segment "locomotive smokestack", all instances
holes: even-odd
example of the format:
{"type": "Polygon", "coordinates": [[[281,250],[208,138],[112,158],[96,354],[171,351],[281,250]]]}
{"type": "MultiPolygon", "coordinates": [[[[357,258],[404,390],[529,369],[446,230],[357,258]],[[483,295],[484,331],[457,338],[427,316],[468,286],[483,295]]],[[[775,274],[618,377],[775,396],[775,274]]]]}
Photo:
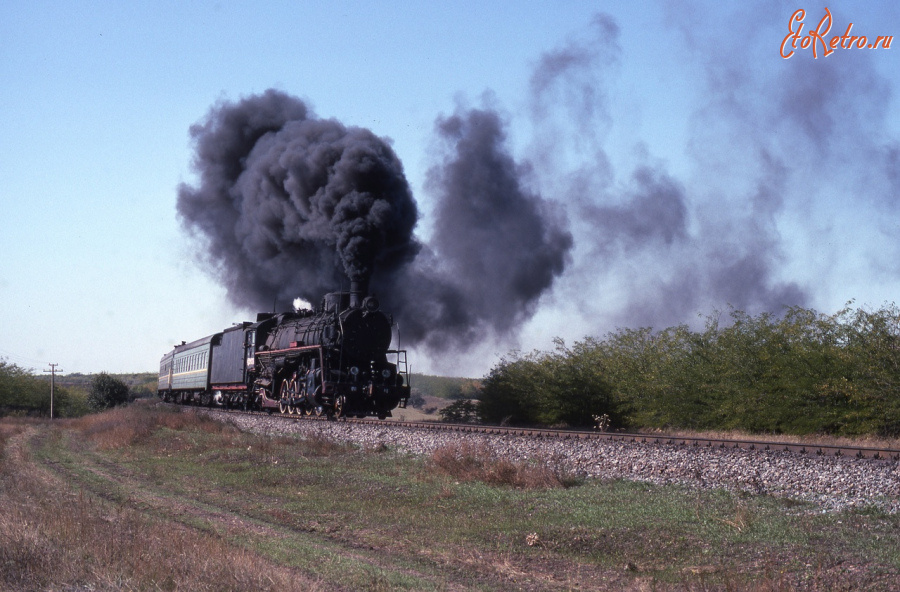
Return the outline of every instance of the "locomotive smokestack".
{"type": "Polygon", "coordinates": [[[367,296],[368,288],[368,281],[361,279],[351,280],[350,287],[350,295],[349,304],[350,308],[361,308],[363,299],[367,296]]]}

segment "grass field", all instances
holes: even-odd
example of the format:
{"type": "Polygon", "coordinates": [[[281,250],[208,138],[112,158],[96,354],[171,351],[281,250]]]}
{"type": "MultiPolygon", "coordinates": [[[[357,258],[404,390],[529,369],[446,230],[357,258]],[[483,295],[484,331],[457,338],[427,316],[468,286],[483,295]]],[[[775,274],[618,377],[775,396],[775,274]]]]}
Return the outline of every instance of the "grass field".
{"type": "Polygon", "coordinates": [[[53,422],[9,418],[0,422],[0,590],[396,590],[894,590],[900,580],[900,517],[873,510],[825,514],[814,506],[780,499],[625,482],[582,481],[539,464],[517,465],[495,459],[474,448],[447,447],[429,458],[413,458],[385,448],[359,449],[338,442],[247,434],[189,411],[168,410],[144,403],[74,420],[53,422]]]}

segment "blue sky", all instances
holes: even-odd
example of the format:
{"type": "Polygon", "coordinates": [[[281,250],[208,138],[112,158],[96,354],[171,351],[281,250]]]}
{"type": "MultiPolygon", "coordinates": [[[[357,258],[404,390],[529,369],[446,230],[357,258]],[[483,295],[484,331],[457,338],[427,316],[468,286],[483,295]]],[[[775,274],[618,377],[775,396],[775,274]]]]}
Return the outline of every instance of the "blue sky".
{"type": "MultiPolygon", "coordinates": [[[[754,311],[795,303],[833,313],[850,300],[869,307],[895,301],[900,279],[897,242],[900,177],[900,105],[897,94],[899,48],[841,50],[816,60],[807,49],[786,60],[778,55],[792,12],[805,8],[807,30],[824,16],[824,4],[768,2],[733,9],[711,3],[523,2],[0,2],[0,319],[0,359],[40,370],[53,361],[69,372],[153,371],[172,343],[199,338],[256,314],[233,305],[222,286],[196,263],[197,246],[175,214],[178,185],[197,183],[189,130],[218,102],[230,102],[274,88],[307,101],[318,116],[365,128],[391,140],[421,211],[416,233],[426,244],[435,224],[427,173],[439,160],[435,120],[466,108],[491,108],[504,120],[509,152],[526,169],[531,189],[559,208],[575,240],[566,268],[531,308],[519,331],[489,337],[453,353],[411,352],[414,370],[480,376],[508,349],[550,348],[556,335],[569,341],[627,326],[668,326],[733,306],[754,311]],[[536,95],[536,74],[563,55],[583,59],[556,71],[549,91],[536,95]]],[[[836,35],[852,21],[854,35],[900,35],[900,10],[894,2],[830,3],[836,35]]]]}

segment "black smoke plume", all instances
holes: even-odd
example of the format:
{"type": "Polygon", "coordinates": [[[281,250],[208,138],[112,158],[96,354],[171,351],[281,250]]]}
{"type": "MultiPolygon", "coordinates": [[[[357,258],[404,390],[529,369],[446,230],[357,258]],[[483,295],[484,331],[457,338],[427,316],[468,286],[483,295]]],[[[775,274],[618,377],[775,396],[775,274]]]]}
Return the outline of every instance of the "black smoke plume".
{"type": "Polygon", "coordinates": [[[528,188],[529,166],[514,161],[507,148],[503,121],[494,109],[457,110],[453,116],[438,119],[436,130],[441,143],[443,160],[429,171],[428,188],[437,201],[435,227],[429,250],[420,257],[393,289],[403,304],[405,325],[401,327],[405,336],[417,342],[423,341],[433,349],[475,344],[487,338],[514,335],[522,323],[532,316],[540,298],[565,269],[573,242],[563,213],[528,188]]]}
{"type": "Polygon", "coordinates": [[[283,305],[297,297],[315,302],[324,293],[348,284],[348,279],[368,281],[375,268],[388,273],[409,264],[420,248],[412,233],[418,213],[398,157],[386,142],[365,129],[345,126],[334,120],[317,119],[302,101],[275,90],[237,102],[217,104],[203,122],[190,128],[196,148],[195,167],[201,177],[199,187],[181,185],[178,196],[178,211],[184,225],[207,243],[207,262],[225,285],[230,299],[239,306],[267,311],[275,298],[283,305]]]}
{"type": "MultiPolygon", "coordinates": [[[[875,56],[889,57],[889,52],[844,51],[818,61],[800,53],[789,61],[777,57],[777,44],[791,10],[773,2],[766,6],[691,9],[668,3],[659,10],[672,33],[658,44],[681,59],[696,87],[675,165],[661,159],[617,119],[623,102],[615,84],[623,53],[619,45],[620,28],[612,17],[599,14],[587,28],[535,61],[528,100],[532,136],[527,162],[511,157],[504,118],[493,107],[463,108],[436,121],[435,136],[440,151],[426,183],[435,218],[427,242],[414,234],[418,210],[398,159],[386,142],[366,130],[316,118],[302,101],[275,91],[214,107],[204,121],[193,127],[199,184],[180,187],[178,208],[184,225],[208,244],[208,262],[237,305],[268,310],[275,296],[284,303],[300,296],[314,303],[323,293],[347,286],[348,279],[369,278],[371,289],[398,318],[403,339],[438,351],[478,344],[486,338],[515,336],[550,295],[567,316],[551,329],[596,334],[621,326],[666,326],[688,322],[730,305],[754,314],[808,304],[824,291],[842,291],[841,282],[861,264],[867,277],[900,275],[895,237],[900,181],[900,143],[890,133],[893,84],[876,68],[875,56]],[[748,24],[739,44],[723,22],[748,24]],[[632,152],[621,150],[623,136],[632,143],[632,152]]],[[[836,22],[851,22],[854,15],[834,10],[836,22]]],[[[640,100],[665,102],[666,96],[652,96],[640,100]]]]}
{"type": "Polygon", "coordinates": [[[531,82],[531,110],[535,128],[534,160],[540,164],[541,179],[556,185],[555,193],[578,213],[575,235],[581,251],[567,278],[566,288],[594,318],[602,318],[593,331],[613,325],[662,327],[692,321],[698,314],[729,305],[748,311],[781,311],[787,306],[806,304],[809,295],[798,285],[778,278],[786,254],[776,223],[783,206],[785,164],[764,139],[748,132],[757,121],[744,121],[747,107],[736,103],[735,79],[712,70],[722,63],[711,64],[709,102],[696,117],[698,129],[718,132],[698,141],[691,154],[701,173],[698,179],[677,179],[635,139],[638,162],[623,182],[612,165],[604,144],[613,120],[606,101],[620,60],[619,27],[610,15],[597,15],[588,29],[556,50],[545,53],[536,64],[531,82]],[[734,138],[748,139],[728,176],[713,159],[722,154],[734,154],[734,138]],[[603,310],[597,310],[597,294],[616,294],[602,301],[603,310]],[[719,81],[727,81],[731,88],[718,87],[719,81]]]}
{"type": "Polygon", "coordinates": [[[203,122],[190,129],[197,149],[194,165],[200,176],[199,187],[180,186],[177,207],[184,225],[208,244],[207,262],[227,288],[229,298],[239,306],[266,310],[275,297],[284,304],[298,297],[314,302],[324,293],[347,286],[349,280],[362,280],[398,315],[405,342],[421,343],[433,350],[461,347],[494,336],[514,336],[521,322],[531,316],[540,297],[564,269],[572,242],[563,216],[527,187],[528,167],[515,162],[507,150],[501,117],[491,109],[461,111],[437,122],[444,158],[429,172],[429,188],[437,200],[434,240],[426,247],[413,234],[418,212],[400,162],[387,143],[367,130],[316,118],[301,100],[273,90],[233,103],[216,104],[203,122]]]}

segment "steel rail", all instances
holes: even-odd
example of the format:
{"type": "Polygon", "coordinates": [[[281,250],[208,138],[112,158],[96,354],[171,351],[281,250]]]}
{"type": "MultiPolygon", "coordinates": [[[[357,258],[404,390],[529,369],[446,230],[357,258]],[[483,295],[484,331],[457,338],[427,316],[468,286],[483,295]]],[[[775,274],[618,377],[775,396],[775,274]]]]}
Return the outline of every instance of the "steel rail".
{"type": "Polygon", "coordinates": [[[744,439],[728,439],[697,436],[682,436],[545,428],[499,426],[493,425],[433,422],[389,421],[364,418],[330,418],[326,416],[302,416],[263,411],[246,411],[233,409],[211,408],[232,413],[257,414],[291,420],[334,421],[383,427],[411,428],[466,433],[481,433],[491,435],[508,435],[538,438],[571,439],[587,439],[639,444],[650,444],[712,449],[733,449],[755,451],[772,451],[822,457],[827,456],[892,461],[900,461],[900,450],[891,448],[827,444],[811,442],[784,442],[744,439]]]}

